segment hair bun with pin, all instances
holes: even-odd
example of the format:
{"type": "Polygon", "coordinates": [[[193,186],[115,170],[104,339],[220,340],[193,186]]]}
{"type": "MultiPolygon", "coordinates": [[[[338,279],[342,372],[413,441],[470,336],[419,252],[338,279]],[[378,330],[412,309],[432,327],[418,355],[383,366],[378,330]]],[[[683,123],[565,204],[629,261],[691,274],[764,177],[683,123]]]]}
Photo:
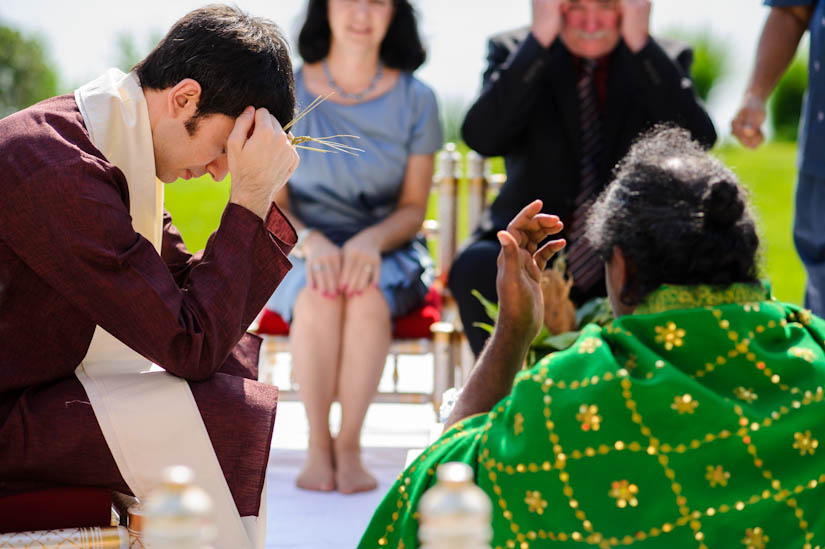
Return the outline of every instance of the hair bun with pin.
{"type": "Polygon", "coordinates": [[[740,194],[738,186],[734,183],[725,179],[717,179],[710,184],[702,199],[702,210],[704,214],[706,227],[718,229],[726,229],[735,224],[741,217],[745,209],[745,204],[743,198],[740,194]]]}

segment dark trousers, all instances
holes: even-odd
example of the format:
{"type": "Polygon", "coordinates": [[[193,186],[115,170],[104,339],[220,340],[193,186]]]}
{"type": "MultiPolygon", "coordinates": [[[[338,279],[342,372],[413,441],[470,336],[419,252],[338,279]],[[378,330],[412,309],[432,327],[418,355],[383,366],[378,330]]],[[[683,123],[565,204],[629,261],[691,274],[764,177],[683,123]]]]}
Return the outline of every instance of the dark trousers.
{"type": "Polygon", "coordinates": [[[822,208],[825,203],[825,179],[819,178],[812,174],[800,172],[797,182],[793,233],[794,243],[807,275],[804,300],[804,306],[819,316],[825,316],[825,220],[823,216],[822,208]]]}
{"type": "Polygon", "coordinates": [[[493,324],[481,303],[471,292],[474,289],[478,291],[487,299],[497,303],[496,278],[496,260],[500,250],[500,245],[497,240],[479,239],[460,252],[453,262],[449,273],[448,286],[452,295],[457,302],[464,331],[475,356],[479,355],[489,335],[488,331],[473,325],[477,322],[493,324]]]}

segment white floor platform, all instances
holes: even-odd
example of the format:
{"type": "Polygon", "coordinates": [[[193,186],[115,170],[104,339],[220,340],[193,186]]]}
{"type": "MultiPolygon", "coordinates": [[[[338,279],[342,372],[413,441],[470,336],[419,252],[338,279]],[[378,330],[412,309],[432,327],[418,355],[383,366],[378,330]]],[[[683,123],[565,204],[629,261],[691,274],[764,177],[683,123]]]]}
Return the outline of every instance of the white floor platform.
{"type": "MultiPolygon", "coordinates": [[[[336,492],[324,493],[299,490],[294,483],[304,460],[308,431],[302,404],[294,402],[279,403],[268,470],[267,549],[354,549],[375,509],[404,466],[409,450],[426,447],[435,423],[435,417],[431,405],[387,404],[373,404],[368,411],[362,438],[364,463],[378,479],[379,487],[375,491],[352,495],[343,495],[336,492]]],[[[340,417],[336,404],[333,409],[332,424],[335,431],[340,417]]]]}

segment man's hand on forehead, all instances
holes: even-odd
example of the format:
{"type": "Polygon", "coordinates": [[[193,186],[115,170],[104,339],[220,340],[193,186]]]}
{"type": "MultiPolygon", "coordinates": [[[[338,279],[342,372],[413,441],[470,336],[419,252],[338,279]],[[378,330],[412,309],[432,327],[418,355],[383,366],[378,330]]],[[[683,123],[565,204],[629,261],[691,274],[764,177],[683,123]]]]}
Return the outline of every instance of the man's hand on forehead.
{"type": "MultiPolygon", "coordinates": [[[[236,124],[250,109],[256,113],[261,110],[266,112],[269,118],[269,122],[272,128],[278,128],[283,126],[274,115],[270,114],[265,108],[258,109],[253,106],[248,106],[236,119],[236,124]]],[[[256,126],[257,116],[255,116],[252,124],[247,133],[247,140],[252,137],[256,126]]],[[[291,132],[287,132],[287,136],[291,141],[293,137],[291,132]]]]}
{"type": "Polygon", "coordinates": [[[245,207],[265,219],[274,193],[283,186],[297,166],[299,160],[290,138],[283,130],[277,119],[264,108],[255,109],[250,106],[237,118],[228,142],[228,160],[229,170],[232,175],[232,184],[230,192],[230,201],[245,207]]]}
{"type": "Polygon", "coordinates": [[[621,31],[622,37],[625,43],[632,52],[637,53],[646,45],[649,39],[649,23],[652,6],[651,0],[621,0],[620,5],[620,10],[622,15],[621,26],[621,31]]]}
{"type": "Polygon", "coordinates": [[[547,47],[555,40],[561,30],[562,22],[562,6],[567,0],[532,0],[532,19],[531,32],[536,39],[542,46],[547,47]]]}

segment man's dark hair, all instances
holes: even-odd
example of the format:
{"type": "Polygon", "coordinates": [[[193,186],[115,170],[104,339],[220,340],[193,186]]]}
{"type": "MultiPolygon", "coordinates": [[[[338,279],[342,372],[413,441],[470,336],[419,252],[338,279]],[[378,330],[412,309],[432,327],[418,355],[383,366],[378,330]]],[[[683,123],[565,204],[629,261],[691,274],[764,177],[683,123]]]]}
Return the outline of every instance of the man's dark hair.
{"type": "MultiPolygon", "coordinates": [[[[426,60],[426,54],[419,36],[414,9],[408,0],[393,0],[393,17],[380,48],[380,57],[383,64],[388,67],[411,72],[417,69],[426,60]]],[[[312,63],[320,61],[328,55],[331,39],[331,31],[328,20],[327,0],[310,0],[307,9],[307,16],[299,34],[298,50],[305,63],[312,63]]]]}
{"type": "Polygon", "coordinates": [[[295,105],[293,73],[287,43],[278,27],[269,20],[249,16],[236,8],[224,5],[210,5],[190,12],[178,21],[149,55],[135,66],[141,86],[150,89],[162,90],[173,86],[185,78],[192,78],[200,84],[202,90],[196,113],[185,125],[192,135],[200,118],[212,114],[221,114],[237,118],[248,104],[258,108],[265,107],[283,126],[293,118],[295,105]]]}
{"type": "Polygon", "coordinates": [[[680,128],[659,126],[641,137],[616,168],[615,178],[597,199],[588,217],[587,238],[605,260],[610,259],[614,245],[620,248],[628,263],[627,280],[620,297],[625,305],[636,305],[649,293],[663,284],[695,285],[704,284],[721,286],[739,282],[754,283],[758,281],[757,262],[758,238],[754,221],[747,204],[747,195],[735,176],[721,161],[704,150],[700,144],[691,140],[689,132],[680,128]]]}

